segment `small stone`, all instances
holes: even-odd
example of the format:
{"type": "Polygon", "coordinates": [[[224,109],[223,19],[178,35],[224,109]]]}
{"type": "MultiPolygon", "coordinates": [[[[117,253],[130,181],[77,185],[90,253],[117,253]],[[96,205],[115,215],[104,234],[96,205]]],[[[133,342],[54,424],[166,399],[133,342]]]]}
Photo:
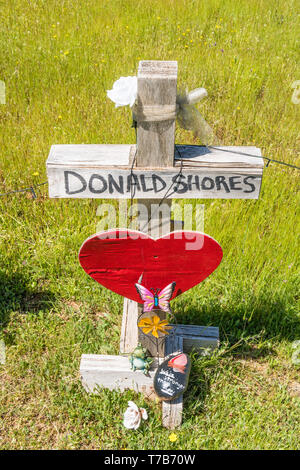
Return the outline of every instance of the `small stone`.
{"type": "Polygon", "coordinates": [[[159,398],[165,401],[174,400],[184,393],[188,385],[189,376],[191,367],[191,362],[190,357],[186,354],[182,353],[169,356],[163,363],[159,365],[154,378],[154,388],[155,392],[159,398]]]}

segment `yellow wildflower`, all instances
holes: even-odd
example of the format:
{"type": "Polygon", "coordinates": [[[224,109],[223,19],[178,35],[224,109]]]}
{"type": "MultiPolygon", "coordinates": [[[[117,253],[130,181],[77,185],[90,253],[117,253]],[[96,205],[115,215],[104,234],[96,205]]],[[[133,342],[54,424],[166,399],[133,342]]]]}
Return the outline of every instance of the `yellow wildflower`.
{"type": "Polygon", "coordinates": [[[39,172],[35,172],[31,175],[35,176],[39,176],[39,172]]]}
{"type": "Polygon", "coordinates": [[[178,438],[177,434],[173,433],[172,432],[169,436],[170,443],[171,442],[175,442],[178,438]]]}
{"type": "Polygon", "coordinates": [[[153,316],[149,318],[149,317],[142,318],[138,324],[139,327],[142,328],[143,333],[146,334],[152,333],[154,337],[158,338],[158,332],[160,332],[163,334],[168,334],[167,330],[172,328],[172,327],[168,325],[168,321],[167,320],[163,320],[161,321],[158,315],[153,315],[153,316]]]}

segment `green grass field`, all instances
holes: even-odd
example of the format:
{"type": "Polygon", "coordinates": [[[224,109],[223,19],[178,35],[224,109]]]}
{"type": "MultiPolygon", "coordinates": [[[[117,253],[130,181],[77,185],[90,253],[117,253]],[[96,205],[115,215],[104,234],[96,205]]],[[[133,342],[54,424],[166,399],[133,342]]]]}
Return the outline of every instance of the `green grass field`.
{"type": "MultiPolygon", "coordinates": [[[[300,368],[292,360],[293,342],[300,339],[299,295],[299,171],[271,163],[264,171],[260,200],[205,200],[205,228],[223,247],[225,257],[216,272],[199,286],[182,295],[173,303],[178,322],[220,326],[221,347],[214,357],[194,358],[189,388],[185,396],[183,426],[176,431],[177,441],[169,441],[170,431],[161,427],[161,407],[129,391],[124,394],[104,391],[98,396],[89,396],[83,390],[79,377],[79,361],[82,353],[117,354],[121,322],[122,298],[106,290],[89,278],[79,266],[77,255],[82,242],[96,231],[98,200],[49,200],[46,186],[41,186],[34,201],[30,192],[0,197],[0,337],[6,344],[6,365],[0,365],[0,449],[300,449],[300,368]],[[130,398],[148,409],[149,419],[138,431],[129,431],[122,427],[122,415],[130,398]]],[[[203,85],[210,95],[198,107],[225,145],[257,145],[265,156],[299,166],[299,128],[300,106],[292,102],[293,84],[299,78],[299,36],[300,10],[296,0],[150,0],[62,0],[0,0],[0,79],[6,83],[6,104],[0,104],[0,193],[46,181],[45,162],[52,143],[134,143],[129,108],[116,109],[105,93],[120,76],[135,75],[140,59],[178,60],[180,87],[191,89],[203,85]]],[[[177,128],[176,143],[197,143],[189,132],[177,128]]]]}

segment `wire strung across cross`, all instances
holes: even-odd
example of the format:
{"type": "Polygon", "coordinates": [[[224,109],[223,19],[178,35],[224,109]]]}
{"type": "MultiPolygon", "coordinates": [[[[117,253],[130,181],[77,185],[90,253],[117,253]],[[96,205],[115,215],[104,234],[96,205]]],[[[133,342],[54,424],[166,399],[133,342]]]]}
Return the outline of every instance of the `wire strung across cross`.
{"type": "MultiPolygon", "coordinates": [[[[234,150],[230,150],[230,153],[236,153],[256,158],[262,158],[266,160],[267,160],[266,168],[267,167],[268,167],[271,162],[283,165],[290,167],[294,169],[300,170],[300,167],[285,162],[272,159],[268,157],[254,155],[246,153],[236,152],[234,150]]],[[[210,146],[209,144],[208,148],[210,148],[225,152],[229,151],[228,150],[218,147],[210,146]]]]}
{"type": "MultiPolygon", "coordinates": [[[[31,192],[34,199],[38,198],[34,189],[47,184],[47,180],[45,182],[30,186],[30,187],[13,190],[0,194],[0,198],[1,197],[24,192],[31,192]]],[[[255,158],[262,158],[267,160],[266,168],[268,168],[270,163],[274,163],[282,165],[289,167],[293,169],[300,170],[300,167],[292,164],[262,156],[258,156],[246,153],[243,153],[243,155],[248,156],[255,158]]],[[[174,185],[177,180],[178,176],[182,173],[183,165],[183,159],[178,148],[175,143],[175,147],[180,157],[180,169],[177,176],[160,201],[157,208],[159,208],[163,201],[173,194],[173,193],[168,194],[174,185]]],[[[130,169],[131,173],[131,178],[134,174],[134,171],[133,171],[136,159],[137,146],[135,152],[132,162],[132,164],[130,169]]],[[[131,196],[130,200],[132,205],[133,200],[135,195],[135,189],[134,185],[131,185],[131,196]]],[[[220,151],[226,152],[227,150],[219,147],[207,146],[207,147],[212,149],[216,149],[220,151]]],[[[192,162],[195,166],[199,165],[200,166],[202,162],[192,162]]],[[[230,150],[231,154],[235,151],[230,150]]],[[[151,218],[146,222],[149,223],[151,218]]],[[[136,133],[136,127],[135,130],[136,133]]]]}
{"type": "Polygon", "coordinates": [[[45,181],[45,182],[30,186],[31,187],[23,188],[19,189],[10,191],[5,193],[0,194],[0,197],[4,197],[5,196],[14,194],[18,193],[27,192],[31,192],[34,200],[35,198],[36,200],[37,196],[35,190],[35,189],[39,187],[47,184],[47,181],[45,181]]]}

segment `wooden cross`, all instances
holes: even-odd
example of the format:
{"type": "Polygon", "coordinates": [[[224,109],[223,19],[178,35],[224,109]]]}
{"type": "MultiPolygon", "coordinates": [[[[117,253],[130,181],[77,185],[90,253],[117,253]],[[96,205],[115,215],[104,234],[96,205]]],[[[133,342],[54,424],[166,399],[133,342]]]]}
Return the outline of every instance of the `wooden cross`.
{"type": "MultiPolygon", "coordinates": [[[[47,163],[50,198],[79,198],[130,199],[133,187],[135,197],[146,205],[148,209],[155,203],[159,203],[166,193],[167,188],[172,187],[172,192],[164,202],[168,208],[161,219],[159,211],[152,217],[156,223],[156,232],[150,236],[158,237],[170,232],[172,199],[199,199],[208,198],[255,199],[259,197],[263,170],[263,161],[260,150],[255,147],[226,147],[208,148],[204,146],[186,145],[177,145],[178,151],[174,152],[177,79],[177,61],[140,61],[138,72],[137,129],[137,145],[52,145],[47,163]],[[153,115],[163,116],[160,120],[153,120],[153,115]],[[134,155],[134,177],[131,176],[134,155]]],[[[97,386],[122,390],[129,388],[151,395],[153,391],[153,378],[157,364],[155,363],[148,377],[140,371],[132,372],[126,355],[131,353],[139,341],[154,355],[158,354],[155,347],[138,331],[137,320],[142,308],[135,302],[125,298],[124,302],[120,346],[120,356],[92,355],[82,355],[80,369],[83,385],[90,392],[96,391],[97,386]]],[[[219,339],[219,331],[217,327],[204,327],[192,325],[177,325],[177,334],[166,338],[161,344],[158,356],[163,357],[175,351],[188,351],[194,348],[200,352],[204,349],[217,347],[219,339]]],[[[163,425],[171,429],[180,425],[183,404],[182,397],[172,402],[163,402],[163,425]]],[[[144,214],[138,216],[140,227],[147,225],[148,220],[144,214]]]]}

